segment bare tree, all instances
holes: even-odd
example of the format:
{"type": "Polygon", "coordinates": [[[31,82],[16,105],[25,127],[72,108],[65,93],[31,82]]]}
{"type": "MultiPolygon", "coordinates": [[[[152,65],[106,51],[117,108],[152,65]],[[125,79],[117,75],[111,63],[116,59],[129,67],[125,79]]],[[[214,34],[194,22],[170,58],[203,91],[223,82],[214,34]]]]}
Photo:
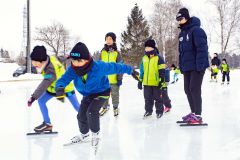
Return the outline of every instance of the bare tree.
{"type": "Polygon", "coordinates": [[[55,54],[56,56],[60,55],[58,54],[65,55],[68,50],[69,52],[70,47],[70,43],[69,38],[70,40],[69,31],[65,29],[63,25],[60,23],[53,23],[53,24],[49,26],[36,28],[36,31],[37,35],[35,38],[35,40],[40,41],[46,44],[55,54]]]}
{"type": "Polygon", "coordinates": [[[227,53],[228,47],[230,43],[234,36],[234,34],[237,30],[237,28],[240,24],[240,1],[238,0],[212,0],[211,3],[216,7],[218,14],[218,16],[217,21],[220,27],[220,31],[221,43],[220,41],[221,47],[221,51],[223,54],[227,53]]]}
{"type": "Polygon", "coordinates": [[[163,0],[159,0],[155,2],[154,7],[154,11],[151,17],[151,31],[153,35],[153,37],[156,41],[159,50],[162,54],[168,64],[175,63],[177,63],[178,59],[178,33],[179,33],[177,25],[175,18],[178,10],[182,6],[180,0],[171,0],[167,1],[163,0]]]}

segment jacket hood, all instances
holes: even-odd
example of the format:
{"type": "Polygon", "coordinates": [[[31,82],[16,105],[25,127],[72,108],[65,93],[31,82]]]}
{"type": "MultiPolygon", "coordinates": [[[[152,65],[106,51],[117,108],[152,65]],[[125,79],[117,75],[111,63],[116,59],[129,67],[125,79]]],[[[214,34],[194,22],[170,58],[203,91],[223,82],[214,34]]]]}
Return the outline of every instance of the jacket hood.
{"type": "Polygon", "coordinates": [[[191,28],[194,26],[196,26],[200,27],[201,26],[201,22],[199,18],[195,17],[191,17],[186,23],[186,24],[180,26],[180,29],[184,29],[183,30],[191,28]]]}

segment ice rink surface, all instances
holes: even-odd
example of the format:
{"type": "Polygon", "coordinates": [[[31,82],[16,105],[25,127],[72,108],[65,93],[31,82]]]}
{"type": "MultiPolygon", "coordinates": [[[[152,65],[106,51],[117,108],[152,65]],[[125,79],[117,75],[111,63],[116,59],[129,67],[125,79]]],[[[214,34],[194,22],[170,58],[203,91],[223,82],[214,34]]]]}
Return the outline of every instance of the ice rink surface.
{"type": "MultiPolygon", "coordinates": [[[[155,113],[150,119],[143,120],[144,108],[144,100],[142,91],[137,89],[137,82],[128,76],[125,76],[120,91],[120,114],[118,118],[114,118],[112,106],[106,115],[101,118],[101,139],[98,152],[94,156],[90,143],[85,143],[67,147],[63,147],[64,143],[68,142],[71,138],[79,133],[76,116],[76,112],[67,100],[64,104],[53,98],[47,103],[54,131],[58,131],[59,135],[26,136],[26,132],[32,132],[34,127],[42,123],[42,119],[37,101],[31,108],[27,107],[27,100],[40,82],[39,80],[31,81],[7,82],[0,82],[0,119],[1,123],[0,142],[0,160],[51,160],[86,160],[90,159],[111,160],[240,160],[240,70],[235,70],[230,73],[231,82],[229,86],[220,84],[220,74],[218,83],[209,82],[210,76],[208,71],[205,75],[202,89],[203,107],[202,119],[210,125],[206,127],[181,127],[175,122],[183,116],[190,112],[186,96],[183,89],[183,83],[182,76],[176,84],[169,85],[169,95],[172,101],[173,108],[170,113],[165,114],[161,119],[157,119],[155,113]]],[[[79,101],[82,96],[77,94],[79,101]]]]}

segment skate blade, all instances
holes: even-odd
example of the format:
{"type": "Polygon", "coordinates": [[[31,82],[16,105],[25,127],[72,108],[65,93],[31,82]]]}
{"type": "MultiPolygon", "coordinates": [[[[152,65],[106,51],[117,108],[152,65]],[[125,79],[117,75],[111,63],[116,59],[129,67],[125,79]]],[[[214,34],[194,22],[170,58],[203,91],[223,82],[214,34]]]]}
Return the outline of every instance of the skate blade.
{"type": "Polygon", "coordinates": [[[98,150],[98,145],[96,146],[91,146],[93,147],[93,151],[94,155],[96,155],[98,150]]]}
{"type": "Polygon", "coordinates": [[[99,114],[99,117],[103,117],[108,113],[106,112],[102,114],[99,114]]]}
{"type": "Polygon", "coordinates": [[[208,124],[207,123],[195,124],[190,124],[187,123],[183,124],[178,125],[184,127],[191,126],[208,126],[208,124]]]}
{"type": "Polygon", "coordinates": [[[151,115],[152,116],[143,117],[143,120],[149,119],[153,116],[151,115]]]}
{"type": "Polygon", "coordinates": [[[28,136],[33,135],[54,135],[59,133],[55,131],[53,132],[34,132],[25,134],[28,136]]]}
{"type": "Polygon", "coordinates": [[[188,123],[185,121],[176,121],[176,123],[179,123],[177,124],[182,123],[188,123]]]}
{"type": "Polygon", "coordinates": [[[81,141],[73,143],[75,142],[71,142],[63,144],[63,146],[73,146],[78,144],[87,143],[91,141],[89,140],[85,140],[87,141],[81,141]]]}

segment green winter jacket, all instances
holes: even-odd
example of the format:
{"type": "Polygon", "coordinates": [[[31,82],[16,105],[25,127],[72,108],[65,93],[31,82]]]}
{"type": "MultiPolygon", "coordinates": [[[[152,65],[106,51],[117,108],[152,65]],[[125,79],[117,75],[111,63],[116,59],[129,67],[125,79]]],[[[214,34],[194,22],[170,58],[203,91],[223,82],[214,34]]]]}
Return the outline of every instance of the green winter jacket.
{"type": "MultiPolygon", "coordinates": [[[[61,64],[55,56],[49,56],[47,60],[46,65],[41,73],[43,73],[42,74],[44,78],[35,91],[34,91],[33,96],[36,100],[37,99],[46,91],[54,95],[55,93],[56,95],[55,87],[56,81],[65,73],[65,69],[63,65],[64,64],[61,64]]],[[[65,93],[71,92],[75,90],[74,89],[73,83],[70,83],[65,89],[65,93]]]]}
{"type": "Polygon", "coordinates": [[[230,71],[229,68],[228,64],[221,64],[221,71],[224,72],[229,72],[230,71]]]}
{"type": "MultiPolygon", "coordinates": [[[[107,52],[107,51],[103,49],[101,52],[100,59],[101,60],[105,62],[111,62],[118,63],[122,63],[122,59],[121,54],[117,51],[111,51],[107,52]]],[[[114,75],[109,75],[108,77],[110,84],[117,84],[118,79],[119,80],[122,80],[122,75],[112,74],[114,75]]]]}
{"type": "Polygon", "coordinates": [[[156,55],[152,57],[151,58],[146,55],[144,55],[142,59],[142,61],[140,67],[140,80],[142,81],[143,85],[148,86],[159,86],[159,81],[160,83],[161,79],[164,79],[165,74],[165,70],[166,66],[164,62],[163,58],[158,55],[156,55]]]}

